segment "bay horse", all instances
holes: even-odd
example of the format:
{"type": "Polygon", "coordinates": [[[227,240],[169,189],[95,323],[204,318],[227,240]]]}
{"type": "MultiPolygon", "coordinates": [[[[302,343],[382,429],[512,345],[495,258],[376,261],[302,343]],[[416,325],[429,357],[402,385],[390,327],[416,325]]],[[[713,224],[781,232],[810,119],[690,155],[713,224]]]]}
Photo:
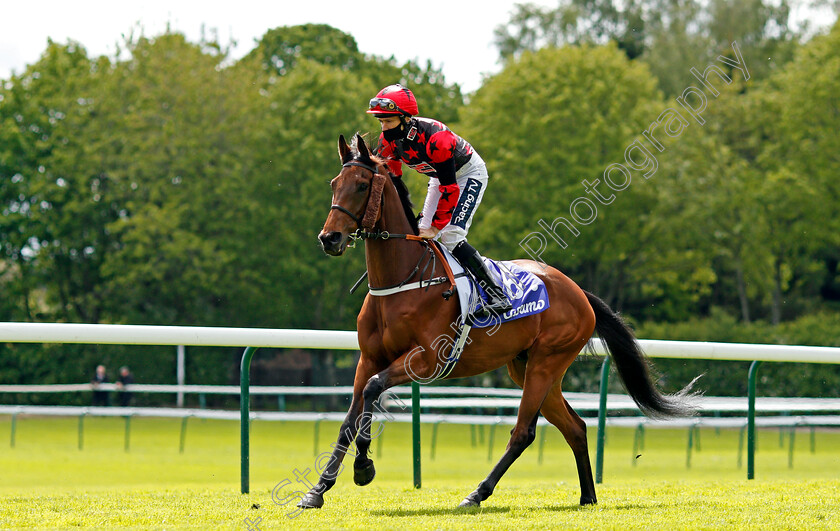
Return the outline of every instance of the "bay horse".
{"type": "MultiPolygon", "coordinates": [[[[461,357],[447,378],[461,378],[480,374],[506,365],[511,379],[523,389],[517,419],[504,453],[487,477],[459,505],[478,506],[491,495],[502,475],[535,439],[537,421],[540,413],[560,431],[573,451],[581,489],[580,505],[595,504],[596,498],[587,443],[586,425],[563,397],[561,384],[564,374],[596,330],[609,351],[627,391],[646,415],[660,418],[693,414],[688,388],[670,396],[660,392],[650,378],[647,361],[629,327],[602,300],[585,291],[557,269],[529,260],[514,260],[518,266],[534,273],[545,283],[550,303],[546,311],[501,324],[493,335],[474,329],[461,357]]],[[[370,420],[375,402],[386,389],[415,380],[431,381],[442,362],[435,345],[459,317],[458,297],[447,300],[442,295],[447,286],[441,285],[399,292],[384,296],[366,295],[356,322],[361,355],[355,373],[353,397],[334,450],[318,481],[297,505],[304,508],[322,508],[325,493],[334,485],[348,447],[355,440],[354,482],[358,485],[370,484],[376,473],[370,456],[370,420]]],[[[417,237],[417,224],[404,182],[388,172],[383,160],[371,154],[361,135],[355,135],[356,151],[350,148],[342,134],[337,146],[343,169],[331,182],[332,205],[318,239],[328,255],[338,256],[344,253],[351,238],[365,237],[365,253],[369,284],[372,289],[401,285],[421,280],[420,262],[431,244],[417,237]]],[[[435,262],[432,276],[445,275],[443,264],[435,262]]]]}

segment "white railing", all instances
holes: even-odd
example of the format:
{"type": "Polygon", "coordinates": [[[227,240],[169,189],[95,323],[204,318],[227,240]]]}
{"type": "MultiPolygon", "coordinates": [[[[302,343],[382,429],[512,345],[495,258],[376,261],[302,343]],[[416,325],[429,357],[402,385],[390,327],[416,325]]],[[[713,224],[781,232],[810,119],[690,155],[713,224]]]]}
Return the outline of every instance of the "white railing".
{"type": "MultiPolygon", "coordinates": [[[[356,332],[341,331],[163,326],[88,324],[19,323],[0,323],[0,342],[41,343],[79,343],[90,344],[224,346],[249,347],[243,356],[242,410],[241,415],[243,438],[243,492],[247,492],[248,412],[248,394],[247,369],[256,348],[266,347],[358,350],[356,332]]],[[[780,362],[840,363],[840,348],[826,347],[734,344],[726,343],[640,340],[643,349],[649,357],[692,359],[735,360],[759,362],[763,361],[780,362]]],[[[751,429],[754,424],[754,384],[752,384],[750,400],[751,429]]],[[[600,342],[594,339],[590,344],[598,354],[606,354],[600,342]]],[[[599,421],[599,461],[602,454],[601,443],[604,423],[599,421]]],[[[750,446],[748,477],[752,478],[753,450],[750,446]]],[[[600,463],[596,463],[596,475],[600,474],[600,463]]],[[[419,425],[419,417],[415,417],[414,423],[419,425]]],[[[751,368],[751,383],[755,372],[751,368]]],[[[415,455],[415,463],[419,462],[419,455],[415,455]]]]}
{"type": "Polygon", "coordinates": [[[248,346],[259,347],[306,348],[321,349],[359,349],[355,332],[311,330],[208,327],[134,325],[43,323],[7,323],[0,323],[0,342],[146,345],[243,347],[248,346]]]}
{"type": "MultiPolygon", "coordinates": [[[[65,343],[142,345],[235,346],[358,350],[357,332],[346,331],[168,326],[46,323],[8,323],[0,323],[0,341],[26,343],[65,343]]],[[[666,358],[785,362],[840,363],[840,347],[830,347],[671,341],[657,340],[639,340],[647,356],[666,358]]],[[[598,340],[594,340],[591,344],[599,354],[605,354],[598,340]]]]}

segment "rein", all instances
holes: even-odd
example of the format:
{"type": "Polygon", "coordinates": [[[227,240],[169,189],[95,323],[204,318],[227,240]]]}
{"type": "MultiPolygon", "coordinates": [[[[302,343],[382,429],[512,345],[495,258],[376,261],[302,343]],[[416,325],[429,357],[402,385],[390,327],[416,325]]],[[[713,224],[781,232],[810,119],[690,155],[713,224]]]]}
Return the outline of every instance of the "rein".
{"type": "MultiPolygon", "coordinates": [[[[359,160],[352,160],[343,164],[343,167],[357,166],[369,171],[373,174],[368,200],[364,215],[361,219],[345,208],[336,204],[331,205],[331,209],[338,210],[352,218],[357,223],[357,230],[349,235],[352,242],[348,247],[354,247],[358,240],[370,239],[374,240],[403,239],[419,242],[427,248],[418,262],[407,278],[400,283],[386,288],[375,288],[369,287],[371,294],[382,296],[409,289],[415,289],[425,286],[427,290],[430,286],[449,281],[451,287],[442,294],[447,301],[455,291],[455,283],[454,276],[448,262],[439,247],[430,243],[428,239],[412,234],[393,234],[387,231],[370,231],[378,220],[384,198],[385,175],[381,174],[375,166],[359,160]],[[425,257],[428,261],[423,269],[423,275],[431,263],[433,272],[438,259],[442,263],[446,272],[446,276],[410,284],[406,283],[417,274],[425,257]]],[[[351,288],[351,293],[357,288],[367,273],[351,288]]]]}
{"type": "MultiPolygon", "coordinates": [[[[352,242],[348,247],[355,247],[356,241],[369,239],[374,240],[402,239],[419,242],[425,247],[427,252],[422,255],[420,260],[406,278],[401,282],[392,286],[380,288],[369,287],[370,293],[375,296],[383,296],[412,289],[426,288],[449,281],[450,287],[442,295],[446,301],[455,293],[455,277],[448,262],[439,247],[435,245],[428,239],[412,234],[401,234],[378,230],[374,232],[359,229],[350,235],[352,242]],[[427,256],[427,262],[421,274],[421,278],[428,269],[430,264],[433,272],[438,259],[441,262],[446,273],[445,277],[432,278],[410,284],[406,284],[420,269],[420,265],[427,256]]],[[[352,294],[367,274],[367,271],[351,290],[352,294]]]]}

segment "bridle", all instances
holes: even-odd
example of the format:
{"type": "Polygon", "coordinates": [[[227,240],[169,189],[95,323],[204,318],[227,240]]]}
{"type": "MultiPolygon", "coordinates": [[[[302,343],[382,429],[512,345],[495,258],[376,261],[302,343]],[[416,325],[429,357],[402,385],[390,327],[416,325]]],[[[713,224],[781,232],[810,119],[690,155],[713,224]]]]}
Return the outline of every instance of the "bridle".
{"type": "MultiPolygon", "coordinates": [[[[403,239],[419,242],[425,247],[425,251],[417,264],[407,278],[399,284],[382,289],[388,290],[403,287],[421,269],[424,258],[428,259],[423,270],[424,274],[430,265],[434,272],[436,259],[440,259],[447,273],[447,278],[450,282],[450,289],[443,293],[444,298],[448,299],[454,292],[455,286],[454,277],[447,261],[438,247],[426,239],[414,234],[397,234],[379,230],[373,231],[373,226],[377,220],[384,201],[383,190],[386,176],[378,172],[375,166],[359,160],[352,160],[343,164],[344,168],[354,166],[363,168],[373,174],[365,212],[361,219],[355,214],[338,204],[332,204],[331,208],[339,211],[347,215],[356,222],[357,229],[348,236],[353,242],[347,246],[353,248],[358,240],[370,239],[374,240],[403,239]]],[[[363,275],[353,288],[351,294],[363,279],[363,275]]],[[[432,284],[426,284],[427,289],[432,284]]]]}
{"type": "Polygon", "coordinates": [[[340,205],[332,203],[331,208],[339,211],[349,216],[357,225],[357,232],[372,228],[378,217],[384,199],[382,195],[385,176],[379,173],[375,167],[362,161],[352,160],[343,164],[344,168],[355,166],[360,167],[369,171],[373,174],[365,212],[361,220],[357,215],[340,205]],[[373,197],[375,194],[379,196],[377,200],[373,197]]]}

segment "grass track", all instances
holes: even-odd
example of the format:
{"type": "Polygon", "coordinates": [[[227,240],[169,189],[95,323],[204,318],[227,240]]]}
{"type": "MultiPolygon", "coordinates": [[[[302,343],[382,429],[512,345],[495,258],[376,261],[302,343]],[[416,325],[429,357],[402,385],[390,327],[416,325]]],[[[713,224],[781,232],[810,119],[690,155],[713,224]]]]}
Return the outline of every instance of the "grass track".
{"type": "MultiPolygon", "coordinates": [[[[316,481],[312,423],[253,423],[251,447],[251,495],[239,495],[239,428],[236,422],[190,420],[184,455],[178,452],[180,421],[167,419],[133,419],[130,452],[125,453],[123,419],[93,418],[85,419],[84,451],[77,450],[77,419],[18,418],[15,449],[9,447],[10,419],[0,416],[0,528],[248,529],[246,517],[260,529],[706,529],[718,528],[791,529],[839,529],[840,520],[840,432],[821,431],[816,434],[816,453],[810,453],[807,429],[797,432],[794,468],[787,468],[787,438],[781,448],[779,430],[760,431],[757,480],[747,482],[745,470],[737,468],[738,432],[702,430],[700,451],[693,454],[690,470],[686,468],[686,430],[647,430],[645,447],[637,460],[632,457],[633,430],[608,429],[604,484],[597,486],[598,506],[578,507],[579,487],[570,450],[555,429],[547,432],[543,464],[538,464],[536,443],[517,461],[481,509],[463,512],[454,507],[489,471],[486,430],[483,444],[470,445],[470,427],[441,425],[436,460],[429,460],[430,426],[423,430],[423,489],[411,489],[410,426],[389,424],[373,446],[378,475],[372,485],[362,488],[353,485],[350,464],[327,495],[325,508],[295,516],[293,492],[306,489],[296,481],[295,470],[316,481]],[[271,490],[285,479],[289,484],[277,490],[278,499],[290,496],[286,507],[272,503],[271,490]],[[377,444],[382,441],[382,457],[377,459],[377,444]]],[[[326,452],[337,431],[337,423],[322,423],[318,452],[326,452]]],[[[509,428],[498,428],[492,461],[501,455],[509,428]]],[[[594,431],[589,438],[594,459],[594,431]]]]}

